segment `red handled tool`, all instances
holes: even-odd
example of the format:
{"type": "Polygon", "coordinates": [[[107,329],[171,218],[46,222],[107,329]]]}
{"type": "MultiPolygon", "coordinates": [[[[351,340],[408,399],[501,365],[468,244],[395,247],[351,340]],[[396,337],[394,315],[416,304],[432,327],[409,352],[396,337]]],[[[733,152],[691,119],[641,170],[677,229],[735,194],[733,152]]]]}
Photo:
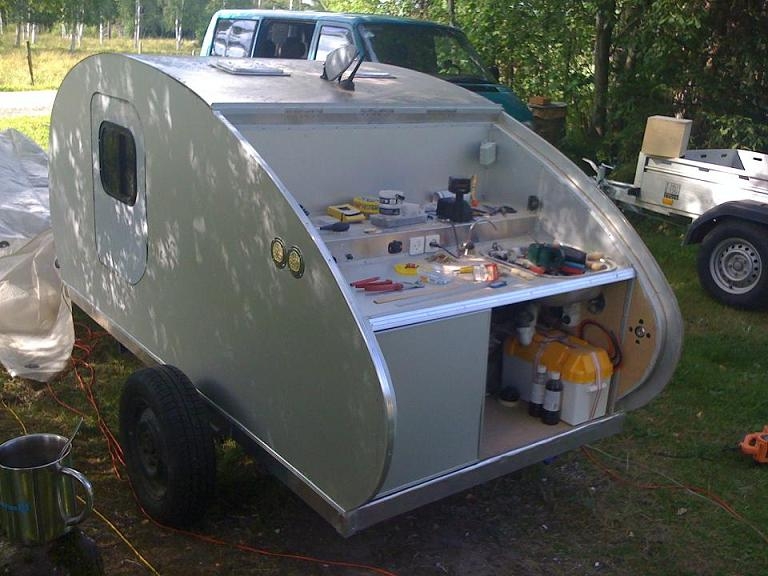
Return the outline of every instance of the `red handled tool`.
{"type": "Polygon", "coordinates": [[[390,279],[381,280],[379,276],[358,280],[350,283],[351,286],[365,291],[374,293],[399,291],[404,289],[419,288],[424,286],[421,282],[394,282],[390,279]]]}
{"type": "Polygon", "coordinates": [[[386,292],[402,290],[404,285],[400,283],[396,283],[389,279],[382,280],[377,276],[375,277],[368,278],[352,282],[350,285],[358,289],[362,289],[366,292],[386,292]]]}

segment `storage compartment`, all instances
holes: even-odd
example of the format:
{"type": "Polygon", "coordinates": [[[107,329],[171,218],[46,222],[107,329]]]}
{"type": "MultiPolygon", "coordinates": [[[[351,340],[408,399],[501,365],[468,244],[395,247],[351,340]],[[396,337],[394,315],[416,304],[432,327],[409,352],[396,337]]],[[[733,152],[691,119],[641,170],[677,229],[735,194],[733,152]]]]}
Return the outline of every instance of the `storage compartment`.
{"type": "Polygon", "coordinates": [[[641,151],[646,154],[672,158],[681,157],[686,151],[690,135],[692,120],[661,116],[651,116],[647,120],[641,151]]]}
{"type": "Polygon", "coordinates": [[[541,363],[550,371],[560,370],[563,388],[561,420],[574,426],[606,414],[610,380],[613,374],[613,367],[606,351],[585,341],[558,331],[545,333],[537,331],[529,345],[524,346],[515,338],[508,338],[505,344],[503,358],[502,381],[503,386],[511,386],[517,388],[523,401],[530,401],[531,385],[536,368],[541,363]]]}

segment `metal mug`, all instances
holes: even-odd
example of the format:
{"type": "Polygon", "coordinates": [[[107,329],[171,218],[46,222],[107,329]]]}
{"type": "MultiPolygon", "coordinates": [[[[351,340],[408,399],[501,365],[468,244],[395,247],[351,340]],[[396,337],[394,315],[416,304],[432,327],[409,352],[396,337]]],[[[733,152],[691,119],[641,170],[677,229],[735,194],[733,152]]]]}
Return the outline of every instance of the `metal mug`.
{"type": "Polygon", "coordinates": [[[0,446],[0,524],[11,542],[27,545],[44,544],[64,535],[74,526],[83,521],[92,510],[93,502],[92,486],[84,475],[68,466],[71,462],[71,445],[69,439],[56,434],[31,434],[8,440],[0,446]],[[78,513],[74,480],[81,484],[85,492],[85,505],[78,513]]]}

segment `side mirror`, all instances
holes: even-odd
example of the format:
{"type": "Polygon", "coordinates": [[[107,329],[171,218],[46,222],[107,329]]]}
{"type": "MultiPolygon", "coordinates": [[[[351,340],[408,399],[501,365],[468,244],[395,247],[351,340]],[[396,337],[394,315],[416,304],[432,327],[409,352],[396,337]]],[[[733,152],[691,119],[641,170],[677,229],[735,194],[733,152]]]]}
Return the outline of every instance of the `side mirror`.
{"type": "Polygon", "coordinates": [[[321,78],[330,81],[338,80],[345,71],[347,70],[358,55],[357,48],[352,44],[347,44],[332,51],[327,55],[324,64],[324,69],[321,78]]]}

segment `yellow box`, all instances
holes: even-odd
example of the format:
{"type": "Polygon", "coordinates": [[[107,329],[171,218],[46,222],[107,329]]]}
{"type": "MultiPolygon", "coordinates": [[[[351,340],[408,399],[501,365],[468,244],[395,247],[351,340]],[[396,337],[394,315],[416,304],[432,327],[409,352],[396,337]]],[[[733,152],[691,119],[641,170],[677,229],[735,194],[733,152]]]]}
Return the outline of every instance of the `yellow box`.
{"type": "Polygon", "coordinates": [[[647,120],[641,151],[646,154],[657,156],[675,158],[683,156],[687,148],[691,130],[692,121],[688,119],[681,119],[663,116],[651,116],[647,120]]]}
{"type": "Polygon", "coordinates": [[[359,222],[365,220],[365,215],[352,205],[350,204],[343,204],[341,205],[336,205],[328,206],[327,210],[327,214],[343,222],[359,222]]]}
{"type": "Polygon", "coordinates": [[[364,197],[355,197],[352,203],[359,211],[368,216],[379,213],[379,202],[378,198],[373,199],[364,197]]]}

